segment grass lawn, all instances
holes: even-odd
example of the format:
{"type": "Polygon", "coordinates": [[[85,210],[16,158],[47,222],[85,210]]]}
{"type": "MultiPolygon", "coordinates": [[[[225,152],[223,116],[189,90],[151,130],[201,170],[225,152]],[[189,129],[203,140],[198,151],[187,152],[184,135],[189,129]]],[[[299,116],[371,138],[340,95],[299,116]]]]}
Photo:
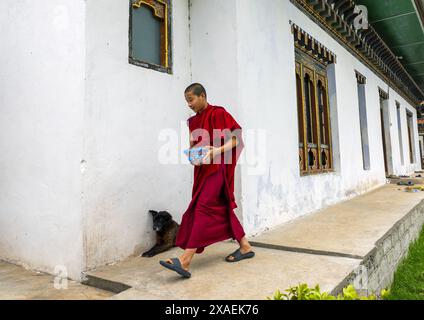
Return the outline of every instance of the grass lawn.
{"type": "Polygon", "coordinates": [[[391,292],[387,299],[390,300],[424,300],[424,227],[418,239],[410,245],[409,251],[407,257],[399,265],[394,277],[394,281],[391,288],[391,292]]]}

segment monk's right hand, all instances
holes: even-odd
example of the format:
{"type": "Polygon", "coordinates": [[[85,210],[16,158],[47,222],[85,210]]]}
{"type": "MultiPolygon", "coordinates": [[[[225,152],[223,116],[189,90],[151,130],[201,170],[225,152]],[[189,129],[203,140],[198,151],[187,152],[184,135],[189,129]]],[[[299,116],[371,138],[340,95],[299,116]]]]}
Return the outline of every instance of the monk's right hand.
{"type": "Polygon", "coordinates": [[[194,160],[189,162],[194,166],[201,166],[202,165],[201,161],[197,160],[194,160]]]}

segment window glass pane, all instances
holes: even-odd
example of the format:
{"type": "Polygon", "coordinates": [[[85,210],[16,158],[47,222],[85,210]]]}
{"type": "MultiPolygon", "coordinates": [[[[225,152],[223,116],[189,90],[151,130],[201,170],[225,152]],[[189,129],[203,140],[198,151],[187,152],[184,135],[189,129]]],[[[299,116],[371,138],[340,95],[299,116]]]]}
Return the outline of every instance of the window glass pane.
{"type": "Polygon", "coordinates": [[[313,79],[310,79],[308,84],[309,90],[309,102],[310,102],[309,106],[311,123],[311,132],[312,140],[311,142],[315,144],[319,141],[316,140],[318,139],[317,134],[317,127],[316,110],[316,106],[315,91],[313,79]]]}
{"type": "Polygon", "coordinates": [[[407,114],[407,118],[408,132],[409,148],[410,158],[410,162],[411,164],[415,163],[415,158],[414,149],[415,145],[414,142],[413,123],[413,115],[408,113],[407,114]]]}
{"type": "Polygon", "coordinates": [[[368,133],[367,114],[366,97],[365,84],[357,83],[358,92],[359,112],[360,128],[361,140],[362,150],[363,162],[363,166],[364,170],[369,170],[370,168],[369,140],[368,133]]]}
{"type": "Polygon", "coordinates": [[[328,145],[330,144],[330,125],[328,122],[328,114],[329,110],[328,107],[327,94],[326,87],[322,86],[321,88],[322,92],[322,104],[323,110],[322,114],[323,120],[323,129],[324,135],[323,144],[328,145]]]}
{"type": "Polygon", "coordinates": [[[309,75],[306,74],[304,78],[304,86],[305,96],[306,114],[307,134],[307,142],[312,143],[313,143],[312,130],[312,103],[310,93],[311,92],[310,87],[311,83],[309,75]]]}
{"type": "Polygon", "coordinates": [[[161,21],[154,17],[152,9],[144,5],[139,8],[132,10],[132,56],[133,58],[141,61],[159,65],[161,64],[161,21]]]}
{"type": "Polygon", "coordinates": [[[324,94],[322,84],[320,80],[319,79],[317,86],[318,98],[319,118],[320,138],[321,144],[327,144],[325,137],[325,133],[326,129],[325,127],[324,102],[324,94]]]}
{"type": "Polygon", "coordinates": [[[401,164],[404,165],[404,159],[403,148],[402,133],[401,118],[400,107],[400,106],[397,102],[397,115],[398,131],[398,135],[400,151],[401,164]]]}
{"type": "Polygon", "coordinates": [[[296,76],[297,96],[298,116],[298,121],[299,139],[299,143],[304,143],[304,134],[303,127],[304,129],[303,122],[303,113],[302,98],[301,79],[300,77],[297,73],[296,76]]]}

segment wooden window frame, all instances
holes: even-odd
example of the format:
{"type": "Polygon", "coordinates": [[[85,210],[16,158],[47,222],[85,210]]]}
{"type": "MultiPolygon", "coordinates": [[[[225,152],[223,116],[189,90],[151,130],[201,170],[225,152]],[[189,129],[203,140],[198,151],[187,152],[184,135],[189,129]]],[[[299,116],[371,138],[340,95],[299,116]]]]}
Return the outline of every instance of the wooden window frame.
{"type": "Polygon", "coordinates": [[[165,73],[172,74],[172,54],[171,50],[172,46],[171,39],[172,11],[171,0],[129,0],[129,7],[129,63],[138,66],[146,68],[165,73]],[[132,28],[133,10],[141,7],[142,5],[152,10],[153,16],[161,22],[161,49],[160,47],[161,55],[160,59],[162,64],[158,65],[150,62],[140,60],[132,56],[132,28]]]}
{"type": "Polygon", "coordinates": [[[296,89],[298,110],[299,138],[299,147],[299,164],[301,176],[329,173],[334,171],[332,148],[330,112],[329,96],[328,91],[328,80],[326,66],[321,61],[315,60],[299,49],[295,48],[296,89]],[[312,112],[311,116],[312,124],[311,129],[312,141],[308,141],[307,104],[305,92],[305,79],[307,75],[313,83],[313,89],[310,101],[312,102],[312,112]],[[322,119],[325,130],[324,136],[328,143],[326,144],[321,143],[321,124],[319,110],[318,82],[322,84],[324,100],[323,101],[323,110],[324,116],[322,119]],[[324,154],[326,158],[326,166],[322,162],[324,154]],[[301,90],[299,91],[299,77],[301,90]],[[299,103],[301,100],[301,107],[299,103]]]}

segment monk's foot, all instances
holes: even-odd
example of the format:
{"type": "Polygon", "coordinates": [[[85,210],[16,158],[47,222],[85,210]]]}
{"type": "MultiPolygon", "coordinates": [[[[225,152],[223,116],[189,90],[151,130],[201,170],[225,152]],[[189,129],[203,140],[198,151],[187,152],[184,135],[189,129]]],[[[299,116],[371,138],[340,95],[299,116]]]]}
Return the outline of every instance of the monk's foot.
{"type": "MultiPolygon", "coordinates": [[[[179,258],[181,265],[184,270],[189,271],[189,267],[190,263],[188,263],[184,260],[183,260],[180,258],[179,258]]],[[[170,259],[169,258],[166,262],[170,264],[173,264],[172,260],[170,259]]]]}
{"type": "MultiPolygon", "coordinates": [[[[252,247],[249,245],[247,246],[240,246],[240,251],[242,255],[243,253],[243,255],[247,253],[252,251],[252,247]]],[[[228,258],[228,260],[234,260],[234,258],[231,254],[228,258]]]]}
{"type": "Polygon", "coordinates": [[[250,246],[246,246],[240,247],[240,250],[242,254],[245,254],[251,251],[252,251],[252,247],[249,245],[250,246]]]}

